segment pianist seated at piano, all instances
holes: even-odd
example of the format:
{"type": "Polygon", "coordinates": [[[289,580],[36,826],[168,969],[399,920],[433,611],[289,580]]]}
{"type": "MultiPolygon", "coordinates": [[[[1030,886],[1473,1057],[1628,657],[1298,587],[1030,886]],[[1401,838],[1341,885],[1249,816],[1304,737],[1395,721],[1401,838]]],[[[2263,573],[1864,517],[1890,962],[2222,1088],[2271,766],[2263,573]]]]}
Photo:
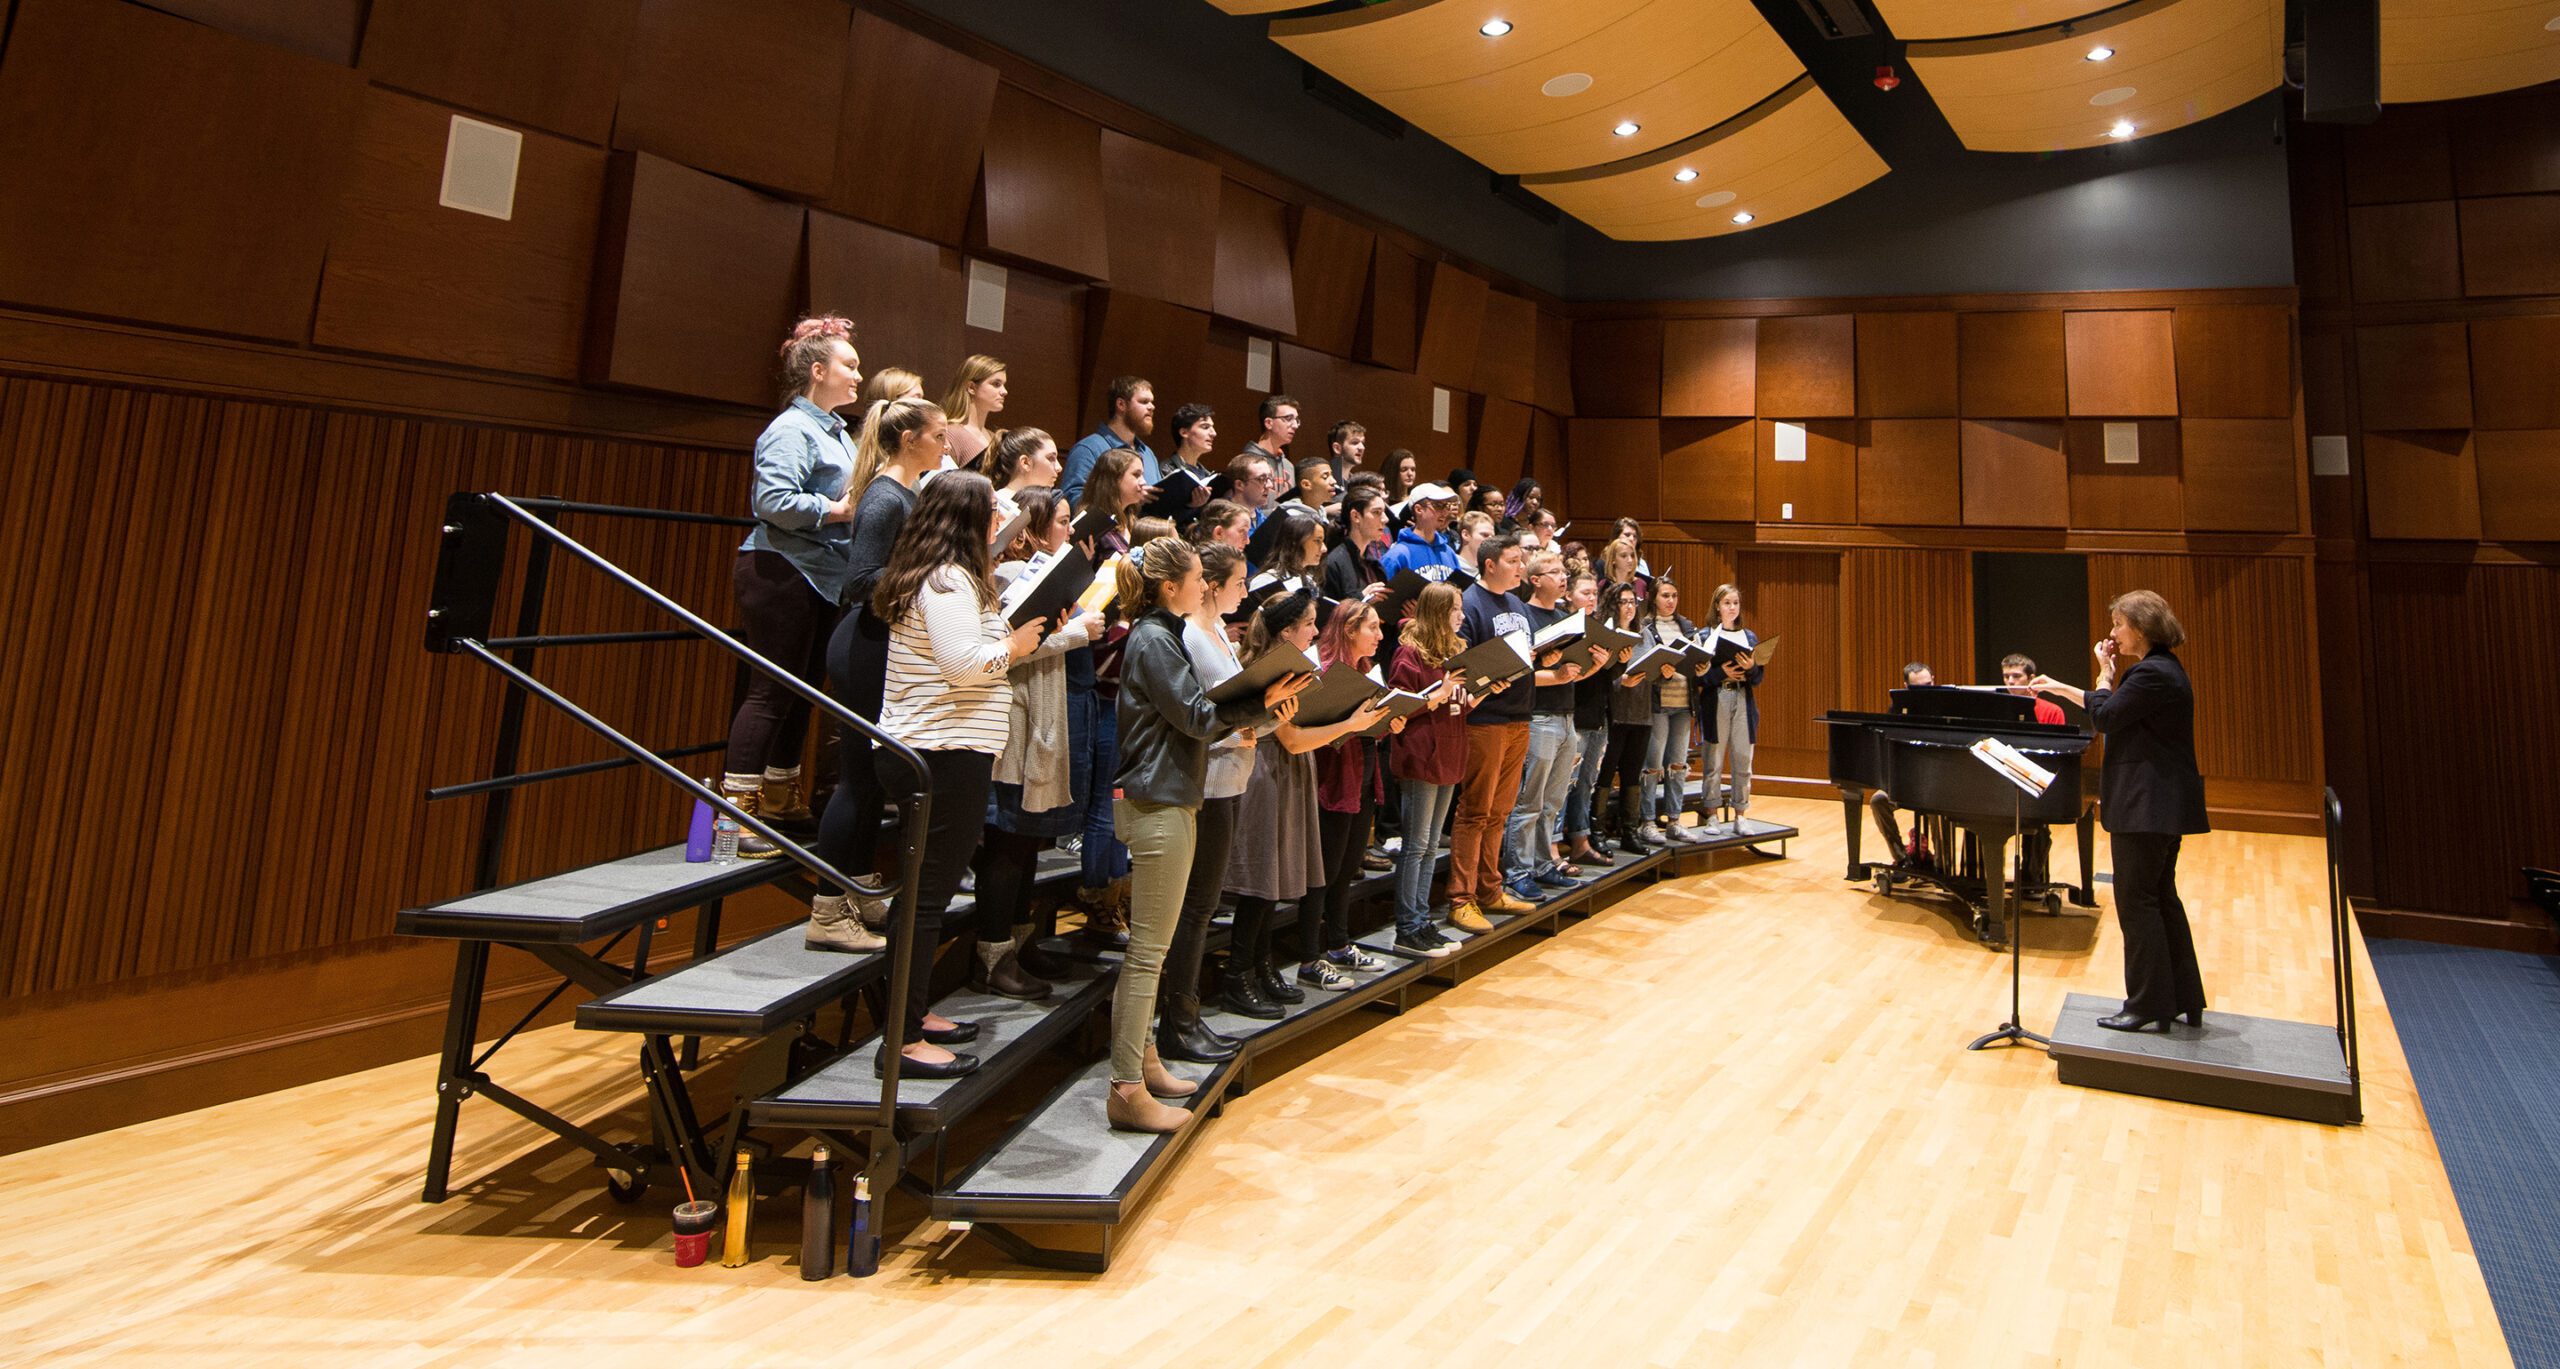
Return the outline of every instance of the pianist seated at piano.
{"type": "Polygon", "coordinates": [[[2081,704],[2106,742],[2101,784],[2101,816],[2110,838],[2116,901],[2125,954],[2126,1002],[2121,1013],[2098,1020],[2101,1026],[2127,1032],[2169,1026],[2175,1017],[2201,1027],[2205,996],[2186,911],[2176,889],[2176,867],[2183,835],[2208,831],[2204,791],[2194,749],[2194,695],[2186,672],[2172,651],[2184,643],[2184,631],[2163,597],[2146,589],[2120,595],[2110,605],[2110,635],[2096,644],[2097,678],[2087,692],[2040,674],[2028,681],[2032,689],[2081,704]]]}
{"type": "MultiPolygon", "coordinates": [[[[1911,857],[1900,831],[1900,815],[1891,795],[1882,788],[1870,793],[1868,804],[1874,822],[1897,866],[1908,866],[1911,862],[1911,857]]],[[[1936,683],[1932,668],[1925,663],[1913,661],[1901,668],[1902,688],[1934,687],[1936,683]]]]}
{"type": "Polygon", "coordinates": [[[2036,663],[2023,653],[2013,653],[2003,658],[2001,665],[2002,683],[2013,693],[2033,698],[2035,723],[2057,726],[2067,725],[2067,718],[2059,705],[2035,695],[2029,683],[2038,673],[2036,663]]]}

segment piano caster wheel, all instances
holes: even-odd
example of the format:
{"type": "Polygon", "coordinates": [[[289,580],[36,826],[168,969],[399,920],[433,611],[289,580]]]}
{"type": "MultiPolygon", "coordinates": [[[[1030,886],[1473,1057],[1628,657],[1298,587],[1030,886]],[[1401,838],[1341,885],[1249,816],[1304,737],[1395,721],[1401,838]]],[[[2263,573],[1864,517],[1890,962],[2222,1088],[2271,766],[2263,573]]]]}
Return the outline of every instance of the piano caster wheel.
{"type": "Polygon", "coordinates": [[[1875,893],[1881,896],[1890,896],[1896,886],[1892,871],[1885,866],[1879,865],[1872,869],[1872,881],[1875,893]]]}
{"type": "Polygon", "coordinates": [[[2057,890],[2049,890],[2043,900],[2044,911],[2047,916],[2058,917],[2063,914],[2063,895],[2057,890]]]}

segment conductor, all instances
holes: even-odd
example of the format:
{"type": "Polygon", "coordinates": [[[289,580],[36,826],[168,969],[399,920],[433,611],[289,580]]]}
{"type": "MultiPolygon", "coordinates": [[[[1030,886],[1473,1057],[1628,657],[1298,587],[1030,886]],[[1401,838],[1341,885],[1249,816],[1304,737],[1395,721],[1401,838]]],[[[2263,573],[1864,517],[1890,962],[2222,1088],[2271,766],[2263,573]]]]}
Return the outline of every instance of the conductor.
{"type": "Polygon", "coordinates": [[[2186,672],[2171,652],[2184,643],[2183,629],[2162,596],[2141,589],[2118,596],[2110,605],[2110,636],[2094,645],[2098,668],[2093,688],[2083,691],[2040,674],[2029,687],[2082,705],[2106,743],[2101,783],[2102,820],[2110,836],[2117,910],[2124,944],[2126,1001],[2120,1013],[2098,1019],[2099,1026],[2124,1032],[2169,1027],[2176,1016],[2201,1027],[2206,1001],[2186,911],[2175,888],[2176,867],[2183,835],[2208,831],[2203,785],[2194,750],[2194,698],[2186,672]]]}

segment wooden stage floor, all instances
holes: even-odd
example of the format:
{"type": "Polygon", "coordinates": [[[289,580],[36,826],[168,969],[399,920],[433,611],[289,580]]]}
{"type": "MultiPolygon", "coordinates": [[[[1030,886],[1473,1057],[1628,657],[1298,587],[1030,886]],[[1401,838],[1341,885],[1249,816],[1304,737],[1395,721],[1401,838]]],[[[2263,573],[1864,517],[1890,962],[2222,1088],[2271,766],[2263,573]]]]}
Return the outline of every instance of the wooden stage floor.
{"type": "MultiPolygon", "coordinates": [[[[796,1212],[770,1205],[752,1267],[674,1269],[661,1193],[628,1210],[607,1200],[583,1158],[477,1104],[465,1118],[455,1198],[438,1208],[416,1202],[433,1063],[423,1059],[1,1159],[0,1361],[364,1364],[1189,1364],[1856,1365],[2505,1364],[2508,1355],[2382,997],[2364,973],[2368,1124],[2341,1130],[2062,1086],[2041,1051],[1963,1052],[2004,1014],[2008,962],[1966,939],[1953,914],[1842,882],[1838,805],[1769,799],[1756,812],[1804,828],[1789,862],[1732,866],[1637,894],[1392,1019],[1370,1017],[1311,1042],[1292,1068],[1232,1104],[1128,1229],[1113,1270],[1095,1278],[1025,1270],[924,1223],[871,1281],[797,1279],[796,1212]]],[[[2218,1009],[2325,1021],[2323,874],[2316,840],[2218,833],[2187,846],[2184,883],[2218,1009]]],[[[630,1041],[558,1027],[511,1047],[517,1087],[576,1116],[637,1115],[630,1041]]],[[[2027,1023],[2047,1028],[2066,992],[2121,990],[2113,920],[2071,915],[2027,924],[2027,1023]]]]}

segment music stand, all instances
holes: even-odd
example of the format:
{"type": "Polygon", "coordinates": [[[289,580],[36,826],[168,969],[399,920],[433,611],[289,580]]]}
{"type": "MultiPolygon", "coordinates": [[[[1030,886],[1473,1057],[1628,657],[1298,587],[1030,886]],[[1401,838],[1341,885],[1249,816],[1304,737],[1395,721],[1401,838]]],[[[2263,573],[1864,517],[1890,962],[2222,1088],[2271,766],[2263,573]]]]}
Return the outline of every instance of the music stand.
{"type": "MultiPolygon", "coordinates": [[[[2012,960],[2012,989],[2010,1013],[2003,1025],[1969,1043],[1968,1051],[1978,1051],[1997,1045],[2032,1043],[2050,1048],[2051,1039],[2022,1027],[2022,951],[2017,920],[2018,900],[2010,887],[2013,871],[1998,867],[2010,865],[2008,841],[2001,844],[2001,858],[1987,873],[1986,887],[2000,904],[2012,960]]],[[[2023,798],[2030,794],[2042,796],[2055,777],[1997,738],[1983,737],[1968,748],[1980,762],[2015,786],[2012,838],[2023,841],[2023,798]]]]}

